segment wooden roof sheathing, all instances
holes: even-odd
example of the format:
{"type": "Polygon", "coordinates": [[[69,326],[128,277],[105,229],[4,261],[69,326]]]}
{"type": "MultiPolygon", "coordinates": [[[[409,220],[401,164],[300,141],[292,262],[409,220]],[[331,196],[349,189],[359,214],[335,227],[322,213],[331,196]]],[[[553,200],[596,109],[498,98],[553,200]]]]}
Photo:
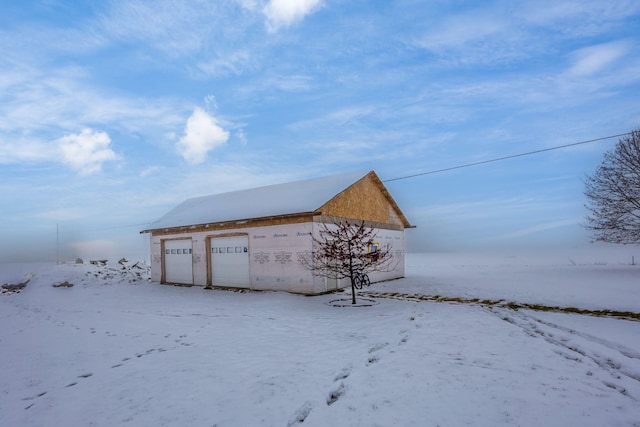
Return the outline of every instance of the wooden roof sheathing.
{"type": "Polygon", "coordinates": [[[384,224],[391,224],[405,228],[411,228],[410,224],[375,172],[371,171],[359,180],[338,194],[317,210],[324,215],[346,218],[384,224]]]}

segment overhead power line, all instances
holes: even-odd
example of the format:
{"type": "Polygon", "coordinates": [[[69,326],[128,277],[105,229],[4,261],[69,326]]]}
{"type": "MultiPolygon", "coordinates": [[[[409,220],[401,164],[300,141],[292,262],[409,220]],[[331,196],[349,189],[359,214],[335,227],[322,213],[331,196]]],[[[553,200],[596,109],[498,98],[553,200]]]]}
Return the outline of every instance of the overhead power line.
{"type": "MultiPolygon", "coordinates": [[[[444,172],[474,166],[496,162],[504,160],[536,154],[549,151],[557,150],[574,146],[586,144],[599,141],[629,135],[633,132],[628,132],[620,134],[597,138],[548,148],[522,153],[491,159],[482,161],[464,164],[446,168],[419,173],[395,178],[384,180],[382,182],[389,182],[412,178],[416,177],[444,172]]],[[[138,224],[133,224],[94,229],[95,230],[109,230],[132,227],[135,226],[145,226],[150,223],[140,223],[138,224]]]]}
{"type": "Polygon", "coordinates": [[[382,182],[389,182],[406,179],[449,171],[459,169],[475,166],[496,162],[521,157],[571,147],[608,139],[629,135],[632,133],[630,132],[614,135],[568,144],[532,151],[497,158],[449,167],[405,176],[385,180],[382,182]]]}

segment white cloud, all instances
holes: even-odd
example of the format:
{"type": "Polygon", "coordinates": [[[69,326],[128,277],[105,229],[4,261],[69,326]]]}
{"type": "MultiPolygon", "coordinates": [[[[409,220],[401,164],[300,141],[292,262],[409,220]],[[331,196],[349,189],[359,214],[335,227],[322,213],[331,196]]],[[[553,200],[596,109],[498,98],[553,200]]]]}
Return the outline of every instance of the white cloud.
{"type": "Polygon", "coordinates": [[[257,9],[259,5],[259,1],[257,0],[235,0],[244,8],[252,11],[257,9]]]}
{"type": "Polygon", "coordinates": [[[427,30],[421,35],[411,36],[408,43],[428,51],[433,54],[435,63],[453,66],[476,64],[486,64],[494,66],[498,63],[510,63],[519,61],[547,50],[543,42],[529,36],[531,29],[516,17],[508,16],[498,10],[478,10],[435,21],[426,26],[427,30]]]}
{"type": "Polygon", "coordinates": [[[265,80],[265,89],[275,89],[288,92],[303,92],[309,90],[311,87],[312,77],[303,75],[290,75],[288,76],[274,76],[265,80]]]}
{"type": "Polygon", "coordinates": [[[378,107],[374,105],[365,105],[361,106],[349,106],[332,111],[320,116],[295,122],[288,126],[295,130],[301,130],[307,132],[318,127],[341,127],[349,123],[357,122],[357,121],[370,116],[376,113],[378,107]]]}
{"type": "Polygon", "coordinates": [[[591,36],[610,32],[612,28],[618,27],[619,21],[633,16],[640,12],[640,6],[637,1],[632,0],[606,1],[598,1],[569,0],[560,2],[555,1],[547,2],[542,8],[539,1],[522,2],[522,9],[517,13],[524,21],[537,27],[544,27],[554,29],[564,36],[577,37],[591,36]]]}
{"type": "Polygon", "coordinates": [[[20,138],[18,144],[14,141],[4,142],[6,141],[0,141],[0,164],[6,164],[25,161],[30,162],[46,161],[55,156],[50,145],[45,144],[40,141],[29,139],[20,138]]]}
{"type": "Polygon", "coordinates": [[[199,79],[200,75],[218,77],[216,76],[238,75],[243,73],[248,70],[250,71],[257,69],[257,61],[254,54],[247,50],[240,49],[232,52],[222,52],[206,57],[198,62],[192,67],[188,67],[189,72],[199,79]]]}
{"type": "Polygon", "coordinates": [[[240,142],[243,146],[247,144],[247,137],[243,129],[238,129],[236,132],[236,137],[240,142]]]}
{"type": "Polygon", "coordinates": [[[480,13],[472,13],[474,14],[459,15],[440,23],[438,27],[434,29],[433,28],[419,40],[417,40],[417,44],[424,48],[435,51],[440,51],[453,48],[460,48],[471,43],[496,37],[502,34],[506,31],[510,30],[509,24],[492,15],[484,16],[480,13]]]}
{"type": "Polygon", "coordinates": [[[270,0],[263,11],[267,18],[267,30],[274,32],[283,27],[287,27],[304,19],[304,17],[316,11],[322,4],[322,0],[270,0]]]}
{"type": "Polygon", "coordinates": [[[159,172],[162,168],[158,166],[150,166],[141,171],[139,175],[141,177],[145,177],[157,173],[155,172],[159,172]]]}
{"type": "Polygon", "coordinates": [[[106,132],[98,132],[91,129],[84,129],[80,133],[67,135],[57,140],[58,147],[62,158],[62,162],[70,166],[83,174],[90,174],[100,171],[103,163],[107,161],[119,159],[116,153],[111,150],[110,146],[111,140],[106,132]]]}
{"type": "Polygon", "coordinates": [[[205,7],[197,7],[187,2],[178,2],[166,0],[150,2],[142,0],[133,0],[125,2],[113,2],[101,18],[97,25],[109,36],[116,39],[140,41],[170,55],[182,56],[186,53],[197,51],[202,47],[203,41],[211,30],[206,28],[206,21],[211,22],[221,7],[212,2],[205,7]]]}
{"type": "Polygon", "coordinates": [[[220,127],[215,118],[211,116],[201,108],[196,108],[187,121],[183,137],[178,141],[177,146],[178,150],[184,159],[189,163],[196,164],[204,162],[207,156],[208,152],[226,143],[229,138],[229,132],[220,127]]]}
{"type": "Polygon", "coordinates": [[[574,75],[584,76],[594,74],[604,69],[628,52],[630,47],[627,42],[619,41],[592,46],[578,50],[573,55],[575,61],[569,72],[574,75]]]}
{"type": "Polygon", "coordinates": [[[167,132],[184,122],[184,117],[179,114],[185,107],[182,101],[170,98],[148,98],[127,94],[117,90],[106,90],[91,81],[90,73],[85,69],[76,66],[57,68],[53,66],[39,67],[31,59],[24,61],[14,60],[0,66],[0,163],[59,161],[61,156],[58,146],[52,139],[70,132],[92,126],[110,131],[115,130],[124,134],[143,135],[150,144],[159,145],[168,140],[163,137],[167,132]]]}

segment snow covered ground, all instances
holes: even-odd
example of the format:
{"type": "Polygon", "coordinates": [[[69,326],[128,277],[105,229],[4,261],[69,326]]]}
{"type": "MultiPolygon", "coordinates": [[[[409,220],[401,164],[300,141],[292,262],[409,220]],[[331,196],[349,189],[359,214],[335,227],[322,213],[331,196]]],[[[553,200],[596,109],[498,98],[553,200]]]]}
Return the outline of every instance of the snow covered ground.
{"type": "MultiPolygon", "coordinates": [[[[29,270],[36,273],[22,293],[0,294],[0,426],[176,426],[412,426],[505,425],[536,426],[640,426],[640,321],[461,304],[379,298],[371,307],[337,308],[326,303],[346,295],[307,297],[282,293],[217,291],[150,284],[144,270],[112,262],[107,265],[0,265],[0,283],[18,283],[29,270]],[[74,287],[52,287],[68,281],[74,287]]],[[[640,268],[612,260],[572,259],[533,261],[529,258],[447,254],[410,255],[407,260],[407,278],[373,285],[371,291],[499,299],[520,302],[640,312],[640,268]]]]}

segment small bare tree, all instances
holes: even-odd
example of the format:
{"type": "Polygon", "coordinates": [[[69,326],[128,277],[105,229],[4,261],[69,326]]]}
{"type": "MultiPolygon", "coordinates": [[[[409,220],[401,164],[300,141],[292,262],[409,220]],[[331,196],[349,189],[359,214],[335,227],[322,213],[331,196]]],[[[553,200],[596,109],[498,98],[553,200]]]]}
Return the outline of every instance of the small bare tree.
{"type": "Polygon", "coordinates": [[[595,241],[626,244],[640,244],[640,128],[620,139],[614,150],[606,153],[601,164],[592,176],[587,177],[585,184],[585,194],[588,200],[586,207],[590,212],[587,222],[586,228],[590,230],[595,241]]]}
{"type": "Polygon", "coordinates": [[[374,246],[376,235],[374,230],[366,226],[364,222],[354,223],[345,220],[332,224],[321,223],[318,237],[312,235],[313,243],[313,249],[311,253],[301,254],[298,261],[303,267],[311,271],[313,275],[333,279],[350,279],[352,291],[352,304],[356,304],[356,281],[363,275],[375,270],[384,271],[391,271],[395,267],[390,244],[374,246]]]}

